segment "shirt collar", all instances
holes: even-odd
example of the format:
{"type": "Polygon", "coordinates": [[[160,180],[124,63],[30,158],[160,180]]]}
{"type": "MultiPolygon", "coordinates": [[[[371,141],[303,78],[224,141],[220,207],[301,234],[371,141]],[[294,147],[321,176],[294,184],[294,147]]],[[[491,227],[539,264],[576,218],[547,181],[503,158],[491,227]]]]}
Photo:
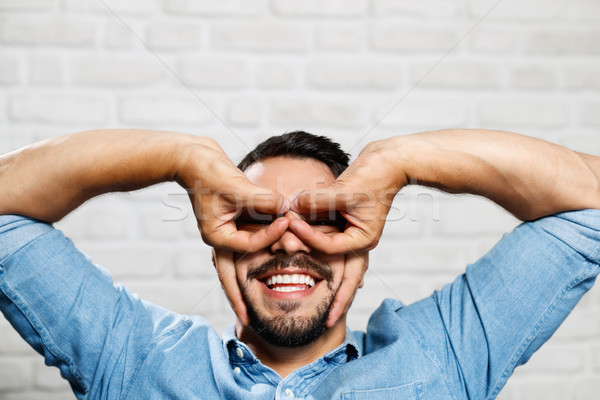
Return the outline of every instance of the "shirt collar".
{"type": "MultiPolygon", "coordinates": [[[[242,364],[246,364],[260,362],[250,348],[243,342],[238,339],[235,332],[235,324],[231,324],[223,333],[223,344],[224,350],[229,356],[230,363],[235,365],[242,364]]],[[[362,355],[362,347],[357,340],[357,338],[353,331],[346,327],[345,337],[344,341],[341,345],[330,351],[323,356],[324,360],[338,364],[342,364],[358,358],[362,355]]]]}

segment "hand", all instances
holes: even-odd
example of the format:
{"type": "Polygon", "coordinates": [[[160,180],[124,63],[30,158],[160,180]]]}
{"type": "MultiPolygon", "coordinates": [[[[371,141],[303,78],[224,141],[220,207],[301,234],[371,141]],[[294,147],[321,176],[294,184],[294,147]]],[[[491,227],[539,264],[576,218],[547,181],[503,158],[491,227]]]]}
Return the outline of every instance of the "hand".
{"type": "Polygon", "coordinates": [[[396,149],[397,145],[392,139],[369,143],[354,161],[328,188],[302,192],[291,205],[291,210],[305,214],[323,212],[334,209],[339,210],[347,222],[344,231],[339,233],[324,233],[313,229],[306,222],[299,220],[290,220],[290,227],[304,243],[327,254],[344,253],[370,250],[376,246],[381,236],[387,215],[390,209],[394,197],[407,182],[407,177],[402,172],[396,149]]]}
{"type": "Polygon", "coordinates": [[[241,321],[243,325],[249,325],[249,320],[246,306],[241,293],[237,280],[233,255],[233,252],[222,249],[213,249],[213,264],[215,268],[222,287],[229,302],[236,315],[241,321]]]}
{"type": "Polygon", "coordinates": [[[196,148],[191,157],[187,157],[177,179],[188,191],[203,240],[210,246],[241,252],[254,252],[269,246],[282,236],[288,226],[285,219],[253,232],[237,230],[235,219],[243,208],[250,213],[282,214],[288,211],[288,202],[280,193],[254,185],[246,177],[231,161],[216,142],[208,140],[201,146],[196,148]]]}
{"type": "Polygon", "coordinates": [[[343,277],[332,304],[326,324],[327,328],[332,328],[336,323],[340,317],[347,313],[349,308],[352,303],[358,288],[362,287],[364,283],[363,277],[368,267],[368,252],[350,253],[346,255],[343,277]]]}

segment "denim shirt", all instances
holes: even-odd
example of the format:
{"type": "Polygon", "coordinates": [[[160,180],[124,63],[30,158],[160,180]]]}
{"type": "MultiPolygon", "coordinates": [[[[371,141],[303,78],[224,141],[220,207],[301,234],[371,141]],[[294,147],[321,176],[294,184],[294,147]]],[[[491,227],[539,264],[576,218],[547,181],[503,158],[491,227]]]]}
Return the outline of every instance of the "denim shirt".
{"type": "Polygon", "coordinates": [[[180,315],[144,301],[121,286],[114,285],[108,272],[96,266],[56,229],[41,222],[17,216],[0,216],[0,309],[13,326],[32,347],[45,357],[46,364],[58,367],[78,399],[341,399],[345,400],[436,399],[491,399],[496,397],[516,367],[524,363],[554,332],[586,291],[590,289],[600,269],[600,210],[585,210],[559,214],[521,225],[505,236],[489,253],[467,268],[465,273],[427,298],[407,306],[396,300],[386,299],[370,318],[366,332],[347,331],[344,343],[321,358],[291,373],[284,379],[257,359],[248,346],[236,338],[232,327],[222,337],[200,316],[180,315]]]}

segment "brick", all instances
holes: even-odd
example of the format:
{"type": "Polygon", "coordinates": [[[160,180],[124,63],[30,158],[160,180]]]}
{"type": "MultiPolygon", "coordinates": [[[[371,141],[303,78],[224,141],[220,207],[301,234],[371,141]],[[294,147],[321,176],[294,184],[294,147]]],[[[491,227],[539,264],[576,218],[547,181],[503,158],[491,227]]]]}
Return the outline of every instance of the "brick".
{"type": "Polygon", "coordinates": [[[226,15],[227,17],[236,16],[247,16],[256,15],[264,11],[264,4],[262,0],[205,0],[201,1],[187,0],[165,0],[164,7],[167,12],[177,14],[181,14],[226,15]]]}
{"type": "Polygon", "coordinates": [[[336,89],[390,89],[397,88],[402,81],[403,69],[398,63],[379,61],[365,61],[352,58],[351,59],[330,61],[328,60],[317,60],[310,63],[307,68],[307,79],[309,84],[317,88],[336,89]]]}
{"type": "Polygon", "coordinates": [[[599,127],[600,125],[600,101],[588,101],[583,104],[581,108],[581,122],[583,125],[599,127]]]}
{"type": "Polygon", "coordinates": [[[520,65],[509,70],[510,85],[517,88],[526,89],[549,89],[557,87],[558,75],[556,70],[542,65],[520,65]]]}
{"type": "MultiPolygon", "coordinates": [[[[15,127],[8,124],[3,124],[6,128],[0,128],[0,155],[17,149],[33,142],[33,138],[28,128],[26,131],[18,131],[15,127]]],[[[5,104],[6,104],[0,96],[0,110],[6,109],[5,104]]],[[[0,112],[0,121],[4,121],[6,118],[0,112]]]]}
{"type": "Polygon", "coordinates": [[[32,83],[39,84],[55,84],[64,83],[66,74],[63,60],[55,55],[47,54],[39,54],[35,55],[32,55],[29,60],[29,78],[32,83]]]}
{"type": "Polygon", "coordinates": [[[72,400],[75,398],[73,393],[70,389],[58,392],[36,391],[29,390],[25,392],[3,393],[2,400],[72,400]]]}
{"type": "Polygon", "coordinates": [[[72,10],[92,12],[114,13],[118,15],[126,14],[143,15],[151,13],[157,10],[157,0],[111,0],[93,1],[91,2],[87,0],[65,0],[65,4],[67,8],[72,10]]]}
{"type": "Polygon", "coordinates": [[[278,101],[272,101],[270,105],[270,110],[271,122],[277,125],[284,125],[289,127],[289,129],[299,129],[304,126],[309,125],[327,125],[348,127],[361,125],[361,110],[358,105],[344,101],[316,101],[313,99],[282,99],[278,101]]]}
{"type": "Polygon", "coordinates": [[[407,16],[430,17],[452,17],[456,16],[459,9],[457,0],[373,0],[373,8],[375,15],[381,16],[398,15],[403,17],[407,16]]]}
{"type": "Polygon", "coordinates": [[[0,360],[0,392],[22,390],[29,386],[31,372],[27,361],[12,357],[2,357],[0,360]]]}
{"type": "Polygon", "coordinates": [[[46,390],[50,391],[65,390],[69,388],[68,382],[61,377],[59,368],[49,367],[42,363],[36,363],[33,368],[33,377],[34,388],[46,390]]]}
{"type": "Polygon", "coordinates": [[[106,194],[93,200],[78,208],[56,224],[54,225],[69,235],[68,236],[75,240],[92,240],[98,243],[125,239],[130,236],[130,226],[131,222],[130,217],[131,212],[122,204],[117,203],[115,200],[116,194],[106,194]]]}
{"type": "Polygon", "coordinates": [[[505,19],[510,20],[551,20],[556,19],[564,14],[564,7],[562,2],[555,2],[549,3],[542,0],[530,0],[526,2],[522,2],[518,0],[503,0],[496,5],[497,1],[491,0],[484,1],[478,0],[470,0],[469,5],[470,15],[475,18],[481,18],[489,12],[485,20],[505,19]]]}
{"type": "Polygon", "coordinates": [[[570,149],[577,151],[596,155],[600,154],[600,141],[597,140],[597,134],[593,132],[588,135],[577,133],[568,135],[560,139],[560,144],[570,149]]]}
{"type": "Polygon", "coordinates": [[[51,94],[40,94],[38,95],[16,95],[9,98],[9,114],[11,118],[17,121],[52,123],[97,124],[104,123],[108,117],[108,108],[106,102],[102,97],[91,95],[51,94]]]}
{"type": "Polygon", "coordinates": [[[529,36],[524,38],[524,48],[528,53],[535,54],[547,54],[551,55],[570,54],[596,54],[600,53],[600,40],[597,39],[600,37],[600,30],[594,29],[575,28],[569,30],[547,29],[534,32],[529,36]]]}
{"type": "Polygon", "coordinates": [[[568,399],[571,392],[569,389],[569,381],[565,379],[561,379],[560,377],[547,377],[537,378],[537,377],[522,381],[518,386],[519,390],[520,398],[525,399],[561,400],[568,399]]]}
{"type": "Polygon", "coordinates": [[[59,4],[59,0],[3,0],[0,4],[0,10],[24,10],[29,11],[44,10],[55,9],[59,4]]]}
{"type": "MultiPolygon", "coordinates": [[[[177,96],[167,94],[159,95],[154,94],[152,95],[133,95],[123,97],[120,103],[119,115],[121,120],[130,124],[166,124],[170,123],[193,124],[207,123],[214,118],[213,114],[199,101],[192,94],[177,96]]],[[[213,107],[212,102],[202,98],[212,109],[213,107]]]]}
{"type": "Polygon", "coordinates": [[[515,28],[513,29],[478,26],[476,30],[472,31],[465,39],[468,44],[469,48],[478,52],[497,53],[504,53],[513,52],[518,49],[523,39],[524,33],[522,29],[515,28]]]}
{"type": "Polygon", "coordinates": [[[9,322],[2,317],[0,317],[0,355],[4,356],[9,355],[15,355],[19,354],[26,355],[32,355],[34,352],[21,336],[12,327],[9,322]]]}
{"type": "MultiPolygon", "coordinates": [[[[155,282],[145,282],[138,280],[124,283],[131,292],[138,294],[140,298],[173,311],[184,314],[193,314],[206,315],[211,313],[215,308],[220,307],[220,283],[215,275],[212,279],[177,281],[172,281],[163,279],[155,282]]],[[[207,267],[210,268],[210,261],[207,267]]]]}
{"type": "Polygon", "coordinates": [[[594,369],[596,372],[600,372],[600,345],[595,345],[592,350],[592,362],[594,369]]]}
{"type": "Polygon", "coordinates": [[[261,88],[268,89],[279,89],[290,88],[295,82],[297,80],[293,68],[284,64],[273,62],[264,62],[258,66],[258,77],[257,75],[258,84],[261,88]]]}
{"type": "Polygon", "coordinates": [[[552,127],[565,125],[568,120],[568,107],[567,103],[561,100],[554,100],[541,97],[529,96],[508,97],[502,98],[497,96],[493,99],[487,99],[479,101],[477,106],[478,110],[479,124],[486,126],[501,126],[528,125],[538,127],[552,127]]]}
{"type": "Polygon", "coordinates": [[[441,272],[456,275],[463,273],[467,264],[467,246],[462,242],[431,240],[425,243],[410,238],[398,239],[391,239],[389,235],[386,238],[386,242],[394,242],[393,251],[383,252],[379,251],[371,254],[370,261],[372,265],[377,267],[377,271],[399,273],[413,272],[421,274],[428,274],[441,272]],[[402,253],[402,257],[397,256],[402,253]]]}
{"type": "Polygon", "coordinates": [[[174,268],[174,277],[187,279],[188,278],[214,279],[216,273],[212,263],[212,248],[202,243],[198,240],[198,244],[192,247],[188,246],[177,249],[173,258],[174,268]]]}
{"type": "Polygon", "coordinates": [[[294,52],[306,50],[308,45],[308,34],[307,27],[301,24],[293,22],[269,22],[261,21],[259,22],[219,23],[213,24],[211,31],[211,40],[215,49],[224,50],[272,51],[290,51],[294,52]]]}
{"type": "Polygon", "coordinates": [[[528,368],[523,371],[524,374],[555,373],[553,374],[567,374],[572,375],[583,370],[585,366],[585,361],[584,352],[586,351],[585,347],[574,345],[555,344],[550,341],[537,351],[527,363],[528,368]]]}
{"type": "Polygon", "coordinates": [[[198,48],[200,44],[201,34],[201,26],[197,23],[184,23],[179,21],[170,23],[154,23],[147,26],[145,34],[146,43],[152,48],[156,49],[171,50],[194,49],[198,48]]]}
{"type": "Polygon", "coordinates": [[[145,211],[141,213],[139,227],[140,225],[143,237],[149,239],[160,239],[161,241],[177,239],[183,237],[183,226],[180,221],[175,221],[163,215],[164,208],[159,209],[153,209],[150,211],[145,211]]]}
{"type": "Polygon", "coordinates": [[[336,17],[355,16],[366,14],[368,4],[366,0],[340,0],[332,1],[306,0],[301,2],[293,0],[271,0],[271,6],[275,14],[286,16],[332,16],[336,17]]]}
{"type": "Polygon", "coordinates": [[[572,399],[577,400],[587,400],[592,399],[597,396],[600,391],[600,374],[594,374],[596,375],[582,377],[571,382],[570,386],[572,391],[572,399]]]}
{"type": "Polygon", "coordinates": [[[391,108],[397,101],[391,101],[386,104],[381,104],[376,107],[373,121],[384,127],[405,127],[410,126],[431,128],[446,128],[463,126],[467,123],[469,107],[461,97],[442,95],[436,95],[435,98],[429,97],[420,97],[410,96],[402,100],[392,109],[391,108]]]}
{"type": "Polygon", "coordinates": [[[600,70],[600,63],[587,64],[577,63],[576,64],[567,66],[562,69],[564,76],[565,85],[568,89],[585,90],[600,90],[600,75],[596,72],[600,70]]]}
{"type": "MultiPolygon", "coordinates": [[[[590,307],[584,308],[579,305],[567,318],[555,334],[556,340],[578,340],[590,338],[596,338],[600,336],[600,321],[597,317],[598,311],[590,307]]],[[[588,297],[590,296],[585,296],[584,299],[588,297]]]]}
{"type": "Polygon", "coordinates": [[[227,122],[234,125],[247,126],[256,126],[261,122],[263,113],[261,104],[257,101],[252,99],[237,99],[232,101],[226,106],[225,117],[227,122]]]}
{"type": "Polygon", "coordinates": [[[146,57],[140,56],[136,57],[124,56],[111,56],[99,57],[82,57],[74,59],[71,64],[72,68],[72,79],[74,83],[86,85],[135,85],[152,84],[164,80],[167,75],[168,71],[162,63],[154,57],[150,56],[146,57]]]}
{"type": "Polygon", "coordinates": [[[0,58],[0,85],[7,85],[18,84],[20,80],[20,69],[22,68],[22,64],[19,59],[19,58],[14,56],[2,55],[0,58]]]}
{"type": "Polygon", "coordinates": [[[2,42],[17,45],[55,45],[76,46],[89,44],[93,43],[96,35],[97,27],[93,21],[82,18],[48,17],[27,16],[29,17],[7,17],[3,18],[0,24],[0,37],[2,42]]]}
{"type": "Polygon", "coordinates": [[[249,75],[247,65],[242,59],[212,58],[187,58],[180,61],[177,66],[177,70],[182,79],[188,84],[201,87],[210,88],[239,88],[248,85],[249,75]]]}
{"type": "Polygon", "coordinates": [[[77,247],[91,257],[92,261],[96,264],[109,271],[116,281],[129,278],[136,278],[140,280],[146,280],[164,275],[167,268],[170,264],[169,254],[168,250],[155,244],[135,244],[130,242],[112,243],[101,244],[92,242],[77,241],[77,247]]]}
{"type": "Polygon", "coordinates": [[[579,21],[596,21],[600,20],[600,5],[597,1],[593,0],[571,0],[565,3],[566,10],[566,14],[567,18],[572,20],[579,21]]]}
{"type": "MultiPolygon", "coordinates": [[[[129,49],[133,47],[134,43],[138,42],[138,40],[128,27],[119,21],[107,22],[103,34],[102,41],[105,46],[110,49],[129,49]]],[[[140,32],[141,30],[135,28],[135,26],[129,25],[135,32],[140,32]]]]}
{"type": "Polygon", "coordinates": [[[465,195],[458,199],[440,202],[440,219],[432,225],[435,234],[457,237],[462,236],[469,237],[487,235],[492,235],[499,238],[502,234],[510,231],[518,225],[519,221],[511,215],[490,201],[479,197],[465,195]]]}
{"type": "Polygon", "coordinates": [[[418,84],[419,87],[449,87],[479,89],[498,88],[500,85],[500,73],[498,68],[487,63],[476,62],[467,60],[461,61],[453,61],[445,60],[431,68],[436,62],[424,63],[419,63],[411,68],[411,84],[418,84]]]}
{"type": "Polygon", "coordinates": [[[328,22],[325,26],[319,26],[315,33],[315,50],[332,52],[339,51],[357,51],[363,47],[363,42],[365,35],[362,27],[354,25],[336,25],[328,22]]]}
{"type": "Polygon", "coordinates": [[[375,25],[372,31],[370,40],[372,48],[376,50],[389,51],[418,52],[444,52],[450,49],[458,40],[457,32],[453,29],[433,27],[405,26],[399,26],[399,24],[390,24],[386,23],[375,25]]]}

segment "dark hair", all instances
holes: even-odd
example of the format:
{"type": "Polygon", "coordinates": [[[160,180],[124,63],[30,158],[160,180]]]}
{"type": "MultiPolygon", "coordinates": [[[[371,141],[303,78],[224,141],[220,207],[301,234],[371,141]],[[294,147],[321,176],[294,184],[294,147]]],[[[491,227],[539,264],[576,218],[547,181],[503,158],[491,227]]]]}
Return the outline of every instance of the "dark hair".
{"type": "Polygon", "coordinates": [[[243,171],[255,162],[273,157],[282,156],[286,156],[296,158],[311,158],[320,161],[329,167],[332,173],[336,178],[348,167],[350,158],[349,154],[343,151],[339,144],[324,136],[320,136],[302,131],[295,131],[276,136],[273,136],[259,144],[258,146],[246,155],[237,166],[243,171]]]}

